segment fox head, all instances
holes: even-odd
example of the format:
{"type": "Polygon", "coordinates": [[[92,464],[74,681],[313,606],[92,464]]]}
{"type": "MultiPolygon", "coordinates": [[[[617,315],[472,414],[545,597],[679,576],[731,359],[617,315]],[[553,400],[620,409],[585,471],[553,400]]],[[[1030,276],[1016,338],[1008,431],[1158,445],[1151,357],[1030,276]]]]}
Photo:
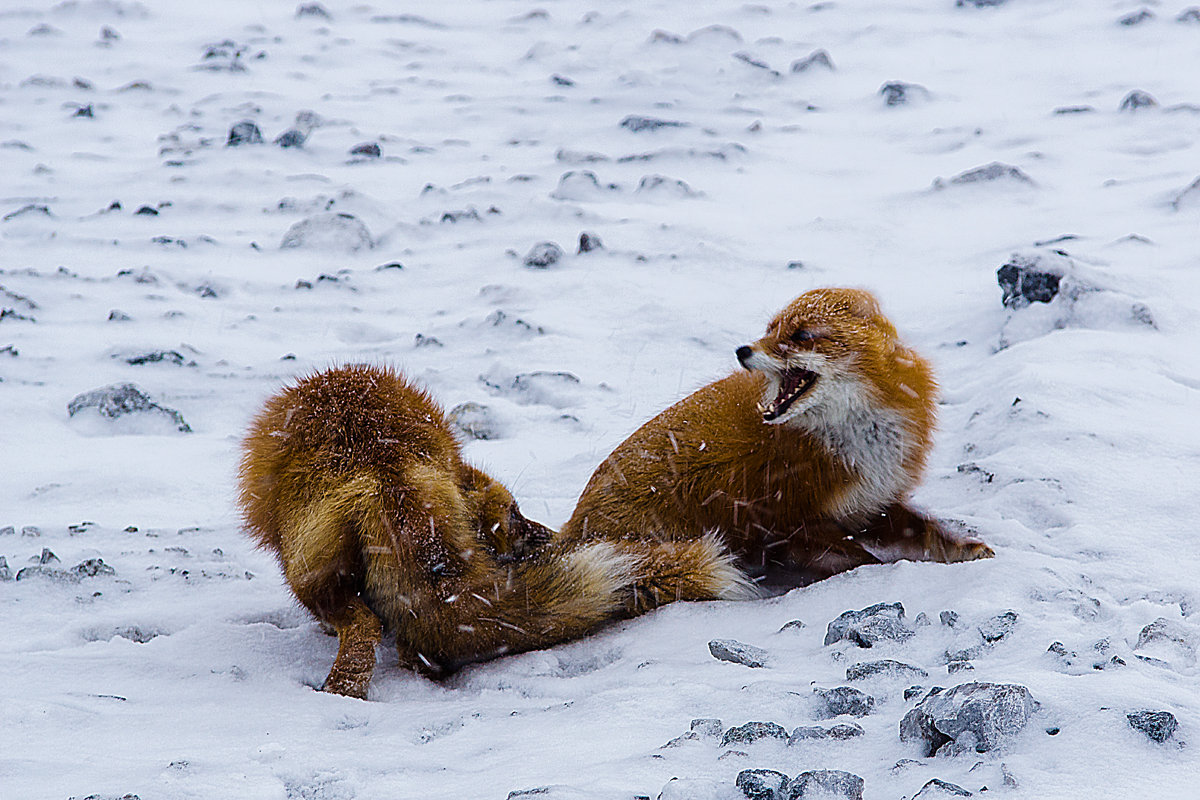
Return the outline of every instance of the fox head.
{"type": "Polygon", "coordinates": [[[736,349],[736,356],[743,367],[765,377],[763,395],[757,406],[765,423],[776,425],[792,424],[806,427],[811,423],[831,423],[860,412],[889,406],[898,410],[919,406],[932,408],[934,387],[928,368],[918,355],[901,345],[895,329],[882,312],[876,299],[865,290],[842,288],[820,288],[802,294],[775,316],[761,339],[736,349]]]}

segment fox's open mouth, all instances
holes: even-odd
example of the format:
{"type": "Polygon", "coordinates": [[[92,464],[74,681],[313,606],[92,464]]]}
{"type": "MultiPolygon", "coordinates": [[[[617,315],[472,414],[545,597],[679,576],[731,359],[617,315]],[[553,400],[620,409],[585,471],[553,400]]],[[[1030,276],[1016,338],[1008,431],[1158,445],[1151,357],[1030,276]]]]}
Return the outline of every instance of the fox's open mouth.
{"type": "Polygon", "coordinates": [[[757,407],[762,415],[764,421],[770,422],[783,415],[795,401],[810,390],[815,383],[818,377],[817,373],[801,368],[796,367],[785,370],[781,377],[781,383],[779,391],[775,398],[769,403],[758,403],[757,407]]]}

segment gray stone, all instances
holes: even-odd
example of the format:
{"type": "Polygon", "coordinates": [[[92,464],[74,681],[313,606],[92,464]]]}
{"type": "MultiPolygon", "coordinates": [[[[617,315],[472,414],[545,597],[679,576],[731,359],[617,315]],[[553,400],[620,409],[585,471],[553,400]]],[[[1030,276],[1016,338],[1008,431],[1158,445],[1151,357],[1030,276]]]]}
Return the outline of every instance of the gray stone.
{"type": "Polygon", "coordinates": [[[769,653],[764,649],[730,639],[710,641],[708,647],[713,657],[721,660],[744,665],[753,668],[762,668],[768,666],[770,659],[769,653]]]}
{"type": "Polygon", "coordinates": [[[327,9],[323,7],[320,3],[306,3],[298,6],[295,14],[295,18],[312,17],[327,20],[332,20],[332,16],[327,9]]]}
{"type": "Polygon", "coordinates": [[[800,73],[819,68],[829,71],[834,71],[835,67],[828,53],[822,49],[818,49],[805,58],[794,61],[791,65],[790,70],[794,73],[800,73]]]}
{"type": "Polygon", "coordinates": [[[956,7],[962,7],[969,6],[977,8],[996,7],[1003,5],[1008,0],[956,0],[956,7]]]}
{"type": "Polygon", "coordinates": [[[744,794],[747,800],[776,800],[788,780],[788,776],[783,773],[767,769],[748,769],[739,773],[736,779],[736,785],[744,794]]]}
{"type": "Polygon", "coordinates": [[[230,129],[226,143],[227,148],[253,144],[262,144],[264,140],[260,130],[254,122],[249,120],[244,120],[233,125],[230,129]]]}
{"type": "Polygon", "coordinates": [[[656,131],[666,128],[677,128],[688,127],[687,123],[636,115],[628,115],[620,122],[620,126],[633,132],[656,131]]]}
{"type": "Polygon", "coordinates": [[[955,660],[947,663],[947,674],[955,674],[966,671],[974,671],[974,666],[970,661],[964,660],[955,660]]]}
{"type": "Polygon", "coordinates": [[[281,240],[280,249],[310,249],[328,251],[353,252],[365,249],[371,249],[375,244],[365,224],[351,214],[340,212],[329,212],[315,215],[296,222],[290,227],[281,240]]]}
{"type": "Polygon", "coordinates": [[[1200,24],[1200,7],[1189,7],[1180,13],[1176,18],[1176,22],[1181,23],[1200,24]]]}
{"type": "Polygon", "coordinates": [[[580,234],[577,253],[580,254],[597,250],[603,249],[603,244],[600,237],[593,233],[585,232],[580,234]]]}
{"type": "Polygon", "coordinates": [[[1151,108],[1159,105],[1155,98],[1146,92],[1139,90],[1133,90],[1126,95],[1119,107],[1118,111],[1136,111],[1143,108],[1151,108]]]}
{"type": "Polygon", "coordinates": [[[298,148],[303,147],[307,139],[307,134],[303,131],[294,128],[286,130],[282,133],[274,140],[274,144],[282,148],[298,148]]]}
{"type": "Polygon", "coordinates": [[[493,440],[501,437],[500,427],[488,406],[473,402],[466,402],[455,406],[448,413],[448,420],[461,432],[472,439],[485,440],[493,440]]]}
{"type": "Polygon", "coordinates": [[[846,686],[829,689],[814,688],[813,692],[817,700],[814,712],[817,719],[827,719],[845,714],[850,716],[861,717],[869,714],[874,705],[875,701],[873,697],[855,688],[846,686]]]}
{"type": "Polygon", "coordinates": [[[8,565],[5,557],[0,556],[0,581],[8,581],[13,579],[12,573],[8,565]]]}
{"type": "Polygon", "coordinates": [[[996,643],[1009,635],[1017,623],[1018,615],[1015,611],[1010,610],[994,616],[981,625],[978,629],[984,640],[989,643],[996,643]]]}
{"type": "Polygon", "coordinates": [[[826,646],[845,639],[863,648],[869,648],[881,641],[904,642],[916,633],[904,624],[904,608],[900,602],[888,604],[879,603],[857,611],[846,611],[828,625],[824,642],[826,646]]]}
{"type": "Polygon", "coordinates": [[[952,628],[956,627],[959,617],[958,613],[952,610],[945,610],[939,613],[940,620],[943,625],[952,628]]]}
{"type": "Polygon", "coordinates": [[[924,691],[924,687],[920,685],[912,685],[904,690],[903,695],[903,699],[906,701],[910,700],[920,694],[924,691]]]}
{"type": "Polygon", "coordinates": [[[697,718],[690,721],[690,731],[702,736],[709,738],[715,738],[721,736],[723,730],[722,721],[716,718],[697,718]]]}
{"type": "Polygon", "coordinates": [[[749,722],[739,726],[731,727],[722,735],[721,746],[724,747],[733,744],[747,744],[767,738],[785,741],[789,738],[786,730],[780,725],[770,722],[749,722]]]}
{"type": "Polygon", "coordinates": [[[657,174],[650,174],[642,177],[635,191],[638,194],[660,197],[689,198],[700,197],[702,193],[695,190],[684,181],[657,174]]]}
{"type": "Polygon", "coordinates": [[[1138,11],[1128,14],[1120,18],[1118,22],[1121,26],[1131,27],[1139,25],[1155,18],[1155,15],[1149,10],[1144,8],[1138,11]]]}
{"type": "Polygon", "coordinates": [[[904,105],[910,102],[915,98],[928,98],[928,91],[922,86],[899,81],[891,81],[886,83],[880,88],[879,93],[884,99],[885,104],[890,107],[904,105]]]}
{"type": "Polygon", "coordinates": [[[900,741],[919,743],[926,758],[936,754],[951,755],[968,752],[987,752],[1006,745],[1023,729],[1038,706],[1026,687],[1013,684],[975,683],[961,684],[949,690],[930,694],[900,721],[900,741]]]}
{"type": "Polygon", "coordinates": [[[70,571],[41,565],[36,565],[23,568],[16,573],[15,580],[20,581],[39,578],[59,583],[77,583],[81,582],[81,576],[70,571]]]}
{"type": "Polygon", "coordinates": [[[826,728],[819,726],[800,726],[793,730],[788,739],[789,746],[794,746],[803,741],[816,740],[827,740],[831,739],[842,741],[865,735],[864,729],[859,725],[852,723],[842,723],[826,728]]]}
{"type": "Polygon", "coordinates": [[[71,572],[80,577],[95,577],[99,575],[116,575],[115,569],[109,565],[105,564],[102,559],[98,558],[86,560],[72,568],[71,572]]]}
{"type": "Polygon", "coordinates": [[[197,366],[196,362],[188,359],[177,351],[155,351],[126,357],[125,362],[130,365],[138,366],[155,363],[165,363],[177,366],[197,366]]]}
{"type": "Polygon", "coordinates": [[[1002,303],[1007,307],[1014,309],[1024,308],[1033,302],[1049,303],[1058,294],[1064,271],[1062,264],[1051,260],[1029,255],[1015,254],[1009,261],[997,270],[997,280],[1003,294],[1002,303]]]}
{"type": "Polygon", "coordinates": [[[918,793],[914,795],[913,800],[935,800],[939,798],[956,797],[966,797],[973,796],[971,792],[958,785],[941,780],[937,778],[933,778],[924,785],[918,793]]]}
{"type": "Polygon", "coordinates": [[[927,671],[905,663],[889,659],[858,663],[846,668],[846,680],[851,681],[862,680],[875,677],[897,678],[905,680],[928,677],[927,671]]]}
{"type": "Polygon", "coordinates": [[[360,158],[369,159],[377,159],[382,157],[382,150],[378,143],[374,142],[365,142],[354,146],[350,149],[349,154],[360,158]]]}
{"type": "Polygon", "coordinates": [[[43,548],[39,556],[35,557],[38,564],[45,565],[61,563],[61,560],[48,548],[43,548]]]}
{"type": "MultiPolygon", "coordinates": [[[[1004,181],[1030,185],[1035,183],[1029,176],[1017,167],[999,162],[993,162],[989,164],[967,170],[952,178],[947,182],[952,185],[963,185],[1004,181]]],[[[939,179],[934,182],[935,188],[943,188],[946,184],[939,179]]]]}
{"type": "Polygon", "coordinates": [[[161,417],[171,422],[179,432],[191,433],[191,429],[178,411],[156,404],[134,384],[126,383],[102,387],[79,395],[72,399],[68,405],[69,416],[74,417],[85,409],[94,408],[102,418],[115,419],[134,414],[161,417]]]}
{"type": "Polygon", "coordinates": [[[1153,741],[1161,744],[1173,736],[1178,727],[1178,722],[1174,715],[1165,711],[1140,711],[1127,714],[1128,723],[1133,728],[1143,733],[1153,741]]]}
{"type": "Polygon", "coordinates": [[[806,628],[807,626],[802,620],[797,619],[791,620],[786,623],[779,629],[779,633],[787,631],[797,631],[806,628]]]}
{"type": "Polygon", "coordinates": [[[1190,632],[1177,622],[1160,617],[1144,627],[1140,632],[1134,649],[1139,658],[1151,657],[1169,664],[1193,665],[1197,658],[1196,647],[1193,643],[1190,632]]]}
{"type": "Polygon", "coordinates": [[[783,797],[787,800],[825,800],[829,798],[838,798],[838,800],[862,800],[864,783],[862,778],[854,774],[838,770],[816,770],[802,773],[790,781],[783,797]]]}
{"type": "Polygon", "coordinates": [[[525,256],[523,262],[526,267],[544,269],[552,266],[560,261],[565,255],[564,250],[556,243],[548,241],[535,244],[525,256]]]}

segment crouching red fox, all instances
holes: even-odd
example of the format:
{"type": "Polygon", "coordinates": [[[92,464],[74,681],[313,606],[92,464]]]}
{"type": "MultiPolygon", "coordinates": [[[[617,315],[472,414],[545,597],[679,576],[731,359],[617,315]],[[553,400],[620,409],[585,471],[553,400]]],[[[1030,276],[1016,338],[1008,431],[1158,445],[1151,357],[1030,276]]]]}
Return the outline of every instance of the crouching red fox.
{"type": "Polygon", "coordinates": [[[431,676],[442,676],[466,663],[546,646],[588,633],[620,608],[621,592],[631,583],[631,558],[604,541],[550,549],[551,530],[524,517],[506,487],[466,462],[441,409],[426,394],[391,369],[351,365],[305,377],[272,397],[252,424],[243,446],[239,498],[246,526],[259,545],[275,554],[296,600],[337,631],[340,647],[323,689],[344,695],[365,698],[375,664],[375,649],[385,628],[394,633],[401,664],[431,676]]]}

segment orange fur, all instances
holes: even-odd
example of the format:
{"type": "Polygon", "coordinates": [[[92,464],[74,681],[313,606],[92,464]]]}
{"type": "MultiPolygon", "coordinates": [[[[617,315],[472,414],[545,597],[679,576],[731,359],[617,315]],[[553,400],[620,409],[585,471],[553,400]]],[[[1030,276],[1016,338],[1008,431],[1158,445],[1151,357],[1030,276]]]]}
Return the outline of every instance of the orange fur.
{"type": "Polygon", "coordinates": [[[764,337],[737,352],[746,370],[710,384],[654,417],[626,440],[596,469],[559,538],[566,544],[606,541],[642,555],[637,583],[655,588],[626,595],[627,613],[676,599],[710,599],[739,586],[718,580],[696,581],[696,575],[712,575],[711,563],[682,561],[674,555],[709,532],[716,532],[744,569],[760,580],[788,587],[861,564],[906,558],[954,561],[993,555],[983,543],[958,536],[903,504],[920,477],[931,445],[935,416],[936,386],[928,363],[903,344],[869,292],[849,289],[817,289],[800,296],[771,320],[764,337]]]}
{"type": "Polygon", "coordinates": [[[240,501],[248,531],[261,546],[277,555],[294,596],[319,619],[332,624],[339,636],[339,653],[324,687],[330,691],[364,698],[375,662],[374,649],[384,628],[395,633],[401,663],[436,677],[472,661],[544,646],[585,633],[609,617],[619,602],[618,591],[628,583],[628,559],[605,543],[550,550],[546,545],[553,532],[524,518],[506,487],[462,460],[459,446],[441,411],[428,395],[391,370],[367,366],[349,366],[309,376],[271,398],[253,423],[244,443],[240,474],[240,501]]]}

